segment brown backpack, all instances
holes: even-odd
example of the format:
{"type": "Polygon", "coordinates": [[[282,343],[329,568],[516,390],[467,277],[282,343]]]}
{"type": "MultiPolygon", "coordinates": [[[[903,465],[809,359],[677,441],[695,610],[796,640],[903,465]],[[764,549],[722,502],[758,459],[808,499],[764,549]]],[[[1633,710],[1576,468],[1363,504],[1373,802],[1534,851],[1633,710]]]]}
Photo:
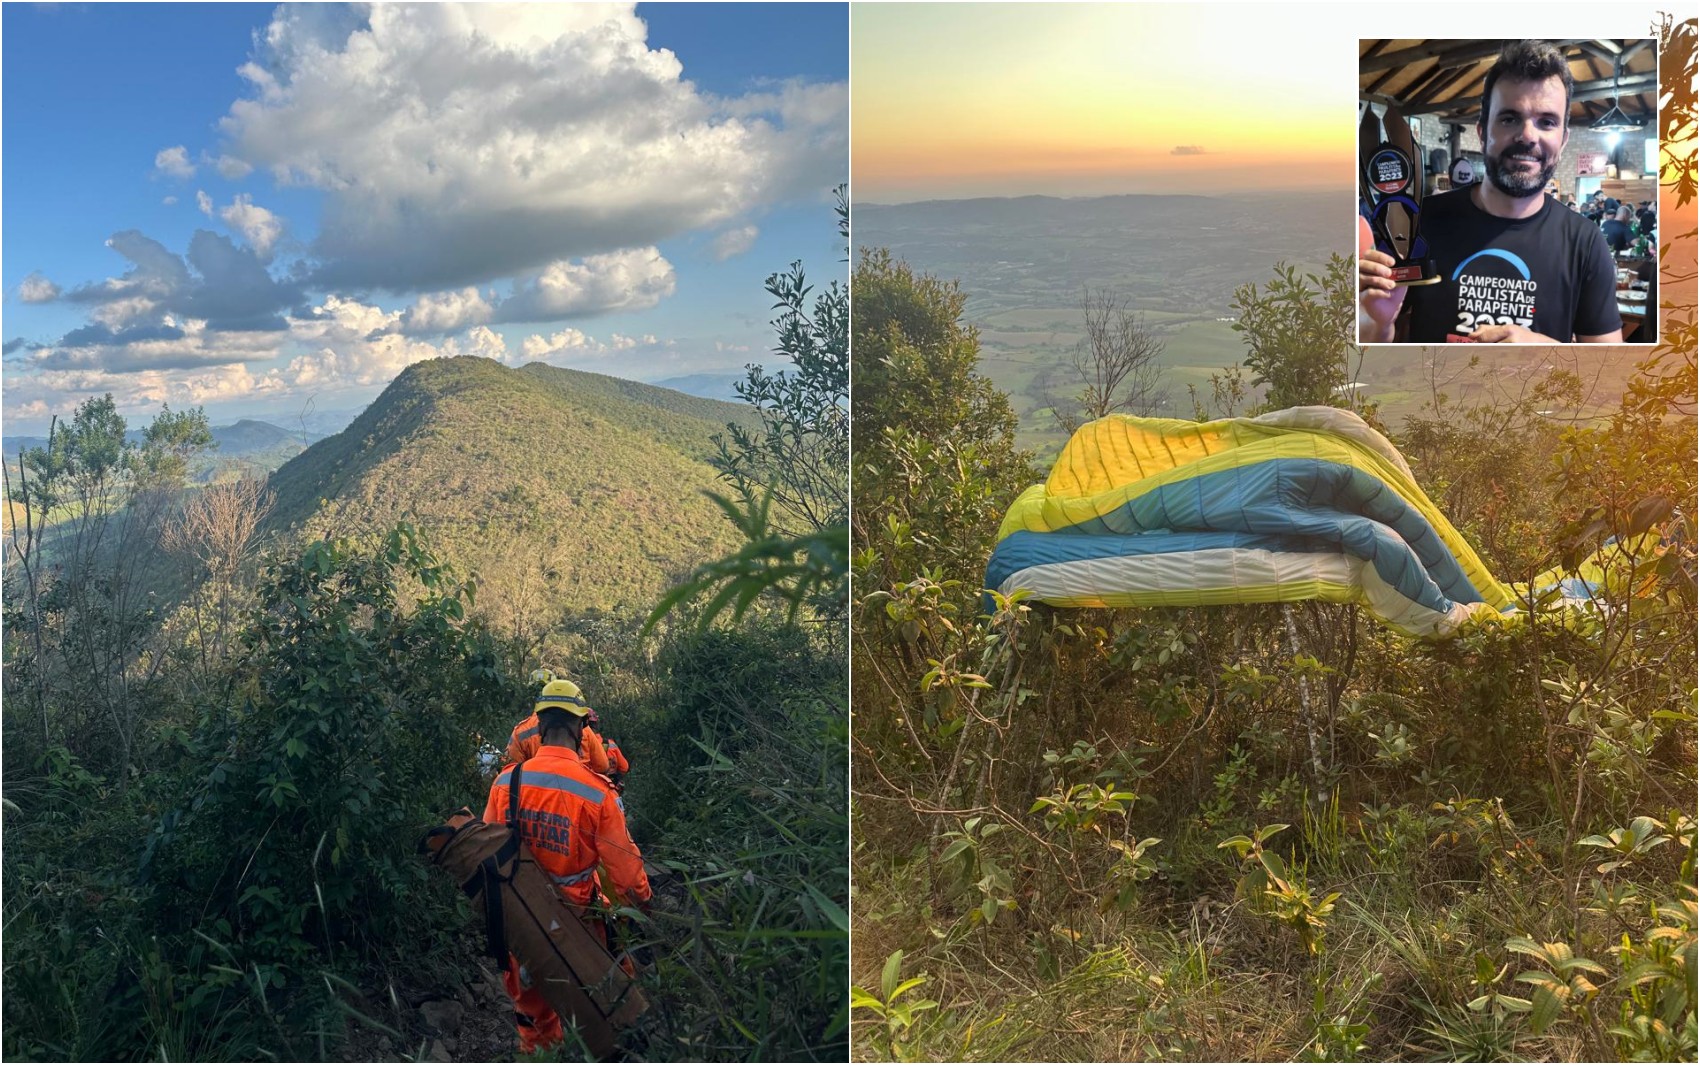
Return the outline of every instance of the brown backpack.
{"type": "Polygon", "coordinates": [[[518,828],[518,803],[522,766],[514,766],[507,824],[487,824],[465,807],[421,838],[418,849],[456,880],[475,907],[484,911],[488,950],[504,970],[510,953],[525,966],[531,982],[564,1020],[574,1022],[588,1049],[602,1059],[614,1052],[614,1029],[632,1024],[649,1006],[635,980],[584,922],[581,908],[569,905],[523,843],[518,828]]]}

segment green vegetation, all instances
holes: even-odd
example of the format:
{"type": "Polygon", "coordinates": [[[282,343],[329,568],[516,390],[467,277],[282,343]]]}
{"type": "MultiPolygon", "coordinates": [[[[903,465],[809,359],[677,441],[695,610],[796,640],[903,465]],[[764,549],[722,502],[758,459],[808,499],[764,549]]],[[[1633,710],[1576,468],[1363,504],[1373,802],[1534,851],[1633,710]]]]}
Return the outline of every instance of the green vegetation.
{"type": "MultiPolygon", "coordinates": [[[[9,710],[6,743],[18,766],[7,786],[7,1054],[19,1059],[390,1057],[425,1040],[414,1004],[481,984],[475,921],[453,885],[430,874],[412,850],[419,833],[457,805],[479,803],[489,784],[479,764],[480,737],[504,737],[526,702],[521,682],[504,666],[505,648],[473,614],[477,591],[401,525],[381,539],[318,541],[266,564],[230,656],[204,670],[204,656],[179,655],[151,691],[136,750],[145,772],[124,774],[99,728],[84,728],[47,747],[9,710]]],[[[653,926],[639,934],[655,950],[654,1013],[627,1041],[669,1058],[795,1058],[843,1055],[846,946],[843,662],[795,625],[754,618],[738,631],[684,629],[647,646],[629,618],[578,634],[604,648],[576,669],[635,766],[627,805],[648,858],[668,868],[653,926]]],[[[469,1060],[509,1053],[512,1031],[502,1022],[492,1044],[461,1043],[469,1060]]],[[[49,707],[57,724],[76,706],[74,691],[49,707]]]]}
{"type": "MultiPolygon", "coordinates": [[[[850,1008],[843,979],[848,966],[848,828],[844,619],[847,576],[848,292],[836,280],[808,307],[809,286],[796,262],[789,273],[769,276],[766,289],[776,298],[778,350],[793,367],[773,374],[753,366],[738,390],[757,414],[754,428],[729,425],[715,464],[744,505],[712,493],[746,542],[738,552],[702,566],[658,604],[644,631],[714,587],[720,590],[690,625],[687,617],[664,642],[653,668],[666,678],[635,717],[637,743],[654,765],[632,792],[637,804],[666,826],[662,838],[677,841],[667,863],[681,874],[689,896],[690,938],[659,965],[663,986],[698,985],[707,996],[669,1003],[660,1056],[829,1061],[847,1058],[850,1008]],[[775,502],[785,514],[778,524],[768,520],[775,502]],[[761,974],[740,985],[734,974],[761,974]]],[[[838,217],[840,238],[848,237],[848,215],[840,186],[838,217]]]]}
{"type": "MultiPolygon", "coordinates": [[[[853,278],[857,339],[853,634],[855,830],[854,1056],[867,1060],[1690,1060],[1696,1055],[1695,734],[1694,447],[1695,334],[1691,309],[1598,424],[1562,424],[1543,412],[1580,405],[1589,382],[1554,365],[1511,395],[1430,394],[1390,432],[1425,488],[1503,579],[1517,580],[1647,530],[1664,538],[1654,559],[1610,549],[1607,590],[1595,608],[1422,644],[1394,636],[1352,608],[1309,602],[1292,609],[1296,653],[1279,606],[1123,611],[1060,610],[979,591],[1002,509],[1039,474],[1017,451],[1009,400],[977,370],[978,344],[960,289],[870,251],[853,278]],[[864,335],[884,353],[877,372],[863,372],[864,335]]],[[[1307,284],[1301,271],[1241,292],[1244,362],[1197,391],[1201,417],[1257,405],[1247,386],[1259,376],[1289,402],[1347,402],[1349,317],[1334,313],[1328,267],[1307,284]]]]}
{"type": "Polygon", "coordinates": [[[516,694],[501,681],[494,640],[464,617],[471,594],[403,526],[378,541],[321,541],[266,565],[238,649],[208,672],[172,655],[143,692],[131,743],[114,751],[105,721],[74,717],[87,694],[72,683],[47,689],[47,736],[33,735],[13,710],[12,668],[32,661],[9,647],[6,734],[8,748],[6,885],[7,939],[6,1045],[8,1057],[79,1060],[147,1057],[247,1059],[322,1055],[354,1023],[380,1024],[366,996],[344,994],[354,979],[365,983],[416,965],[444,977],[451,960],[428,932],[457,922],[452,895],[434,889],[411,850],[418,829],[479,790],[473,755],[479,730],[493,731],[516,694]]]}
{"type": "MultiPolygon", "coordinates": [[[[730,606],[735,622],[765,593],[787,603],[787,620],[795,621],[806,605],[832,646],[840,646],[836,629],[844,622],[848,560],[849,374],[849,314],[847,289],[836,280],[808,306],[809,287],[798,260],[787,274],[772,274],[765,285],[780,314],[773,322],[779,341],[778,352],[790,360],[793,370],[770,373],[754,365],[735,389],[754,409],[757,425],[727,424],[726,435],[714,437],[718,453],[711,462],[738,495],[736,501],[714,492],[707,493],[743,536],[744,546],[738,553],[700,567],[663,598],[649,617],[650,627],[677,606],[714,590],[716,594],[698,620],[705,627],[730,606]]],[[[848,240],[849,220],[845,186],[837,189],[839,238],[848,240]]]]}
{"type": "Polygon", "coordinates": [[[634,664],[630,688],[616,679],[603,717],[635,765],[626,802],[647,857],[673,869],[676,877],[659,885],[656,991],[662,1002],[648,1042],[652,1059],[843,1061],[847,1051],[848,1019],[845,979],[848,951],[846,742],[843,657],[794,624],[752,617],[735,629],[682,629],[662,643],[654,664],[634,664]]]}

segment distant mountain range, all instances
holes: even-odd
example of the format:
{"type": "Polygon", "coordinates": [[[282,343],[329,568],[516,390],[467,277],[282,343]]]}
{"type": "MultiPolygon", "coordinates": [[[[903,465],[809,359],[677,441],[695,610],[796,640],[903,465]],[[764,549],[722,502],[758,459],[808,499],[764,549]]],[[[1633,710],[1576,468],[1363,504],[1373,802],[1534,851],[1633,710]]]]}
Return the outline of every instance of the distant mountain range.
{"type": "Polygon", "coordinates": [[[1212,316],[1225,314],[1234,288],[1250,280],[1262,281],[1277,260],[1315,268],[1333,252],[1351,251],[1355,210],[1349,189],[1343,194],[1292,193],[1281,196],[1210,197],[1179,195],[1131,195],[1085,198],[1027,197],[929,201],[890,206],[857,204],[854,209],[855,241],[861,247],[883,247],[920,270],[963,282],[971,317],[1008,309],[1075,308],[1083,285],[1114,288],[1147,309],[1212,316]]]}
{"type": "MultiPolygon", "coordinates": [[[[249,459],[279,451],[286,451],[291,455],[304,449],[300,435],[264,421],[243,419],[230,425],[209,427],[215,448],[202,458],[214,464],[222,460],[249,459]]],[[[4,458],[14,461],[24,449],[47,446],[48,438],[44,436],[13,436],[3,440],[4,458]]],[[[144,437],[142,429],[129,429],[125,435],[130,444],[139,445],[144,437]]],[[[281,463],[281,457],[272,467],[281,463]]],[[[320,436],[310,436],[310,440],[320,436]]]]}
{"type": "Polygon", "coordinates": [[[243,419],[229,426],[213,427],[212,433],[218,452],[226,456],[239,456],[291,445],[303,447],[299,436],[272,424],[251,419],[243,419]]]}
{"type": "Polygon", "coordinates": [[[735,389],[735,385],[747,379],[745,371],[726,371],[694,374],[667,378],[653,382],[656,387],[671,389],[695,396],[732,402],[742,402],[735,389]]]}
{"type": "Polygon", "coordinates": [[[637,382],[534,363],[516,370],[487,359],[463,357],[428,361],[408,367],[343,431],[311,446],[272,474],[275,504],[266,524],[273,531],[302,530],[317,534],[381,530],[404,517],[427,530],[433,542],[463,573],[476,569],[482,577],[478,601],[497,623],[520,629],[586,608],[647,608],[667,585],[696,565],[736,547],[735,532],[702,492],[721,485],[706,459],[715,452],[710,436],[748,417],[748,408],[637,382]]]}

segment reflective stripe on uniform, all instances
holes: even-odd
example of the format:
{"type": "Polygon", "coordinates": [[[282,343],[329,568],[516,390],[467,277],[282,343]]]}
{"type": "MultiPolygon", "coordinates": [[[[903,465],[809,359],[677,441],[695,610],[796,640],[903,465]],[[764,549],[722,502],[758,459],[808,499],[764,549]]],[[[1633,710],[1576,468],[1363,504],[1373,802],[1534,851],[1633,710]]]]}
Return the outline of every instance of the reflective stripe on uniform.
{"type": "Polygon", "coordinates": [[[534,726],[520,731],[513,737],[516,740],[525,740],[539,735],[539,726],[534,726]]]}
{"type": "Polygon", "coordinates": [[[561,876],[550,874],[552,880],[556,885],[564,887],[580,883],[592,877],[597,866],[593,864],[577,873],[561,876]]]}
{"type": "MultiPolygon", "coordinates": [[[[529,770],[524,773],[522,780],[522,788],[527,785],[545,787],[568,792],[593,803],[601,804],[604,799],[604,793],[593,786],[571,778],[551,773],[529,770]]],[[[506,787],[510,783],[512,766],[497,777],[496,785],[506,787]]]]}

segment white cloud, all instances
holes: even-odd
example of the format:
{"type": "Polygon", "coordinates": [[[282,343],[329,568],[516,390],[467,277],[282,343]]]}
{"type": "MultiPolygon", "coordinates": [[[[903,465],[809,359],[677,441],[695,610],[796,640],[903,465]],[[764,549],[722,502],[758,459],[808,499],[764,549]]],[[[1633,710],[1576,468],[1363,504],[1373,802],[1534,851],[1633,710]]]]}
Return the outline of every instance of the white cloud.
{"type": "Polygon", "coordinates": [[[760,231],[754,224],[725,231],[716,236],[710,246],[711,253],[716,261],[724,261],[747,252],[753,245],[760,231]]]}
{"type": "Polygon", "coordinates": [[[163,198],[162,204],[166,206],[173,206],[177,204],[179,198],[174,195],[170,195],[163,198]]]}
{"type": "Polygon", "coordinates": [[[505,299],[488,300],[476,286],[421,296],[394,324],[391,331],[412,336],[452,333],[472,325],[546,321],[649,308],[675,293],[676,278],[672,265],[652,246],[551,264],[540,275],[515,281],[513,294],[505,299]]]}
{"type": "Polygon", "coordinates": [[[270,260],[274,248],[283,231],[283,221],[266,208],[254,205],[249,194],[238,194],[230,205],[220,210],[219,216],[230,228],[242,235],[262,261],[270,260]]]}
{"type": "Polygon", "coordinates": [[[474,285],[452,292],[423,295],[401,316],[396,325],[397,331],[411,335],[454,332],[471,325],[490,322],[492,313],[491,305],[474,285]]]}
{"type": "Polygon", "coordinates": [[[521,344],[522,361],[549,361],[559,363],[590,362],[638,349],[659,350],[673,348],[673,341],[664,341],[651,334],[634,337],[615,332],[604,341],[570,326],[550,335],[535,334],[524,339],[521,344]]]}
{"type": "Polygon", "coordinates": [[[228,180],[239,180],[245,177],[253,171],[253,167],[241,159],[226,155],[221,155],[216,160],[214,164],[220,176],[228,180]]]}
{"type": "Polygon", "coordinates": [[[165,402],[179,408],[248,398],[286,390],[286,384],[276,372],[256,373],[240,363],[204,367],[187,371],[151,370],[119,376],[95,370],[47,371],[8,380],[5,391],[5,413],[8,418],[43,420],[52,414],[67,415],[85,400],[111,393],[120,412],[133,418],[150,418],[165,402]]]}
{"type": "Polygon", "coordinates": [[[550,264],[650,245],[784,199],[819,196],[844,178],[847,153],[847,86],[789,84],[745,98],[718,99],[699,92],[672,51],[648,47],[645,27],[630,5],[431,4],[330,10],[308,5],[280,7],[265,32],[256,60],[241,68],[252,93],[234,103],[222,124],[230,157],[329,193],[317,243],[319,285],[444,290],[547,269],[550,264]]]}
{"type": "Polygon", "coordinates": [[[55,345],[24,355],[15,373],[9,367],[3,397],[6,417],[37,420],[51,413],[67,413],[86,398],[112,392],[123,412],[152,413],[162,403],[184,406],[272,396],[283,399],[329,389],[354,391],[386,385],[408,365],[431,358],[466,355],[486,357],[512,365],[523,361],[498,332],[478,326],[438,344],[381,332],[401,316],[372,305],[333,296],[314,309],[312,318],[291,319],[288,331],[233,333],[211,330],[206,322],[165,316],[155,324],[142,300],[132,300],[129,314],[119,314],[114,303],[97,308],[95,317],[107,319],[89,335],[104,329],[120,342],[103,344],[55,345]],[[135,339],[146,329],[159,335],[149,339],[135,339]]]}
{"type": "Polygon", "coordinates": [[[515,294],[498,308],[498,320],[514,322],[545,321],[566,317],[645,309],[672,295],[677,285],[673,266],[653,246],[588,257],[579,262],[563,261],[553,263],[537,277],[518,286],[515,294]]]}
{"type": "Polygon", "coordinates": [[[600,344],[580,330],[569,327],[550,335],[532,335],[522,340],[521,351],[528,361],[542,360],[553,354],[582,352],[594,354],[603,349],[600,344]]]}
{"type": "Polygon", "coordinates": [[[140,298],[155,301],[159,310],[190,319],[205,319],[213,331],[281,331],[287,327],[281,312],[300,303],[303,289],[295,280],[274,278],[252,248],[239,247],[227,237],[202,229],[192,234],[186,254],[180,256],[141,232],[130,229],[114,234],[105,244],[133,264],[122,276],[79,286],[64,294],[66,300],[95,307],[140,298]]]}
{"type": "Polygon", "coordinates": [[[198,209],[204,214],[211,218],[213,212],[213,201],[209,194],[202,190],[197,190],[195,196],[198,209]]]}
{"type": "Polygon", "coordinates": [[[385,385],[410,364],[432,358],[473,354],[508,362],[511,356],[501,335],[485,327],[472,328],[464,337],[454,337],[437,344],[399,335],[392,330],[402,314],[351,300],[331,295],[315,312],[318,318],[294,322],[294,338],[316,349],[290,360],[279,377],[291,389],[385,385]]]}
{"type": "Polygon", "coordinates": [[[500,334],[486,327],[480,326],[469,330],[463,339],[457,342],[453,341],[445,345],[445,350],[452,348],[458,354],[477,356],[504,362],[510,361],[510,353],[505,340],[500,334]]]}
{"type": "Polygon", "coordinates": [[[223,332],[209,329],[206,320],[181,320],[167,314],[155,322],[142,313],[92,324],[72,331],[57,343],[44,346],[27,357],[28,366],[41,374],[81,371],[112,375],[119,381],[112,390],[129,392],[133,376],[142,371],[191,370],[268,360],[278,355],[288,334],[281,332],[223,332]]]}
{"type": "Polygon", "coordinates": [[[38,271],[28,274],[19,285],[18,294],[22,302],[31,304],[51,302],[59,297],[61,288],[38,271]]]}
{"type": "Polygon", "coordinates": [[[94,306],[90,314],[91,320],[116,331],[157,320],[163,322],[165,316],[156,316],[160,303],[147,295],[132,295],[94,306]]]}
{"type": "Polygon", "coordinates": [[[157,173],[176,178],[188,178],[195,174],[195,166],[190,162],[185,146],[180,145],[163,149],[156,154],[154,166],[157,173]]]}

